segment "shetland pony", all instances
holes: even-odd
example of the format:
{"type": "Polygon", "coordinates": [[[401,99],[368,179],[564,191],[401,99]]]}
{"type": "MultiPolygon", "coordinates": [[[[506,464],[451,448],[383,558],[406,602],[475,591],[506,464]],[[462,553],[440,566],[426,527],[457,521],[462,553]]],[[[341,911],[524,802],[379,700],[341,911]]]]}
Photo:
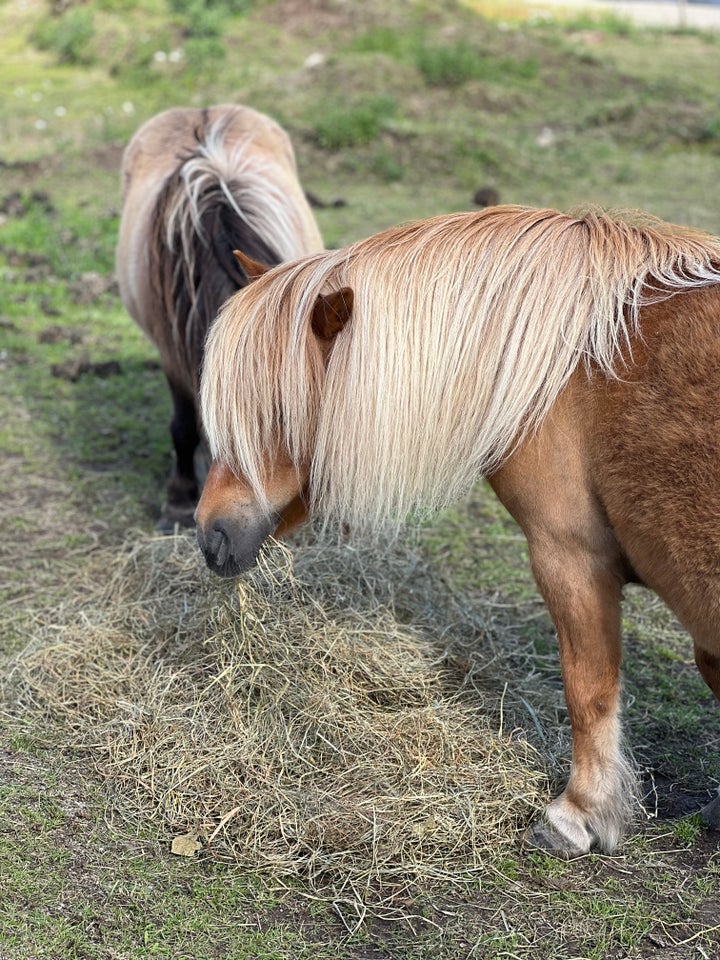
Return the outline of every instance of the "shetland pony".
{"type": "MultiPolygon", "coordinates": [[[[265,537],[313,509],[356,525],[394,522],[417,508],[438,508],[463,494],[478,477],[485,476],[527,537],[533,572],[556,626],[573,742],[570,782],[528,833],[531,844],[568,857],[615,847],[630,816],[636,782],[620,746],[621,590],[627,582],[641,582],[660,594],[692,635],[698,669],[716,697],[720,689],[720,240],[638,214],[614,216],[594,210],[574,217],[549,210],[499,206],[479,213],[449,215],[385,231],[364,241],[269,271],[227,303],[209,337],[201,391],[203,416],[214,461],[197,512],[198,541],[211,569],[231,577],[251,566],[265,537]]],[[[720,830],[720,796],[703,810],[708,824],[720,830]]]]}
{"type": "Polygon", "coordinates": [[[173,406],[171,429],[175,458],[159,528],[171,531],[176,523],[191,525],[198,492],[194,455],[202,439],[196,404],[205,336],[222,303],[248,281],[232,252],[236,248],[271,265],[323,249],[321,237],[297,177],[293,148],[286,133],[271,119],[247,107],[224,105],[201,110],[180,108],[164,111],[141,126],[124,153],[122,168],[123,207],[115,267],[125,308],[159,349],[161,363],[171,391],[173,406]]]}

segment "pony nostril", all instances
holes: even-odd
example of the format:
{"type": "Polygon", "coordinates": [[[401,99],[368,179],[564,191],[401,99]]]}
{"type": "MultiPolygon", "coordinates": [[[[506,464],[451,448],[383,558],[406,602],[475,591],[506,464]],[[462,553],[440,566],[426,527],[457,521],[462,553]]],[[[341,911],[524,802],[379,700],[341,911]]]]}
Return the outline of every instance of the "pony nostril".
{"type": "Polygon", "coordinates": [[[213,556],[215,563],[219,566],[224,566],[230,555],[230,535],[227,527],[223,522],[219,521],[213,525],[211,534],[208,541],[208,553],[213,556]]]}

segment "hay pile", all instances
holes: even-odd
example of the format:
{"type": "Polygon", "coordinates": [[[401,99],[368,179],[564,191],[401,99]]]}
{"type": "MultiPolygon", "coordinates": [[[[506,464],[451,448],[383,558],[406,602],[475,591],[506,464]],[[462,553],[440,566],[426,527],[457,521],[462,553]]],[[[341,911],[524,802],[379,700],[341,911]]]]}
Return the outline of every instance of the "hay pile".
{"type": "Polygon", "coordinates": [[[310,889],[362,913],[368,905],[391,904],[436,881],[464,883],[476,878],[502,845],[518,843],[518,833],[548,797],[543,762],[520,730],[512,728],[502,708],[503,682],[495,680],[483,694],[483,663],[467,670],[471,647],[492,660],[492,645],[476,615],[455,605],[406,549],[396,548],[372,557],[345,543],[298,547],[295,567],[282,547],[273,548],[258,571],[236,583],[221,582],[206,570],[190,537],[143,540],[120,556],[96,558],[94,586],[83,583],[62,609],[38,622],[35,639],[15,662],[14,679],[23,706],[63,725],[74,743],[92,751],[100,773],[114,783],[113,804],[135,823],[159,820],[168,839],[186,834],[201,849],[277,879],[302,878],[310,889]]]}

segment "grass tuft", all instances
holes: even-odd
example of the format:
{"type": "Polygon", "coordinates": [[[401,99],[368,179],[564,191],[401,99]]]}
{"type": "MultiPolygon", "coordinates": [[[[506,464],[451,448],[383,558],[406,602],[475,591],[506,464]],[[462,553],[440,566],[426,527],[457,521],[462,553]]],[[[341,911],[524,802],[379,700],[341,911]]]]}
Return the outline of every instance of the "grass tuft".
{"type": "Polygon", "coordinates": [[[380,95],[367,98],[353,105],[344,105],[324,106],[321,114],[314,123],[314,131],[318,144],[324,149],[335,150],[367,144],[376,139],[386,121],[394,116],[397,110],[397,103],[394,97],[387,95],[380,95]]]}
{"type": "Polygon", "coordinates": [[[85,7],[73,7],[59,17],[49,17],[39,22],[33,33],[33,40],[39,48],[54,53],[59,63],[81,66],[88,66],[94,63],[96,58],[93,43],[95,32],[93,11],[85,7]]]}

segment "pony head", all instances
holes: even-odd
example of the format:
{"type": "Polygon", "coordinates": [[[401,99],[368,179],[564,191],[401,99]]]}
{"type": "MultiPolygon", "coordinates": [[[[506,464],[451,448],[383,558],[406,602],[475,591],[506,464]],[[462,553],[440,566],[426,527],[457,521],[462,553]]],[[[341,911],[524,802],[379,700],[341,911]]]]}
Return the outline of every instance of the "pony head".
{"type": "MultiPolygon", "coordinates": [[[[308,486],[310,474],[310,457],[290,448],[283,423],[285,414],[280,405],[274,408],[275,415],[254,426],[261,437],[259,459],[256,446],[250,459],[245,461],[244,443],[225,449],[218,441],[214,421],[210,418],[209,438],[213,460],[195,516],[198,543],[210,568],[221,576],[231,577],[239,575],[254,564],[264,541],[271,535],[280,537],[309,518],[308,486]]],[[[231,299],[219,317],[208,344],[206,368],[214,370],[215,382],[203,381],[203,397],[215,410],[224,390],[235,390],[234,365],[226,363],[229,340],[236,350],[254,350],[258,347],[252,336],[272,326],[272,318],[262,316],[249,289],[231,299]]],[[[353,290],[343,288],[329,293],[318,293],[306,320],[305,347],[311,379],[321,378],[336,338],[352,315],[353,290]]],[[[271,269],[236,250],[235,255],[252,285],[271,269]]],[[[258,354],[255,358],[267,374],[273,373],[269,356],[258,354]]],[[[256,381],[251,389],[263,387],[256,381]]]]}

